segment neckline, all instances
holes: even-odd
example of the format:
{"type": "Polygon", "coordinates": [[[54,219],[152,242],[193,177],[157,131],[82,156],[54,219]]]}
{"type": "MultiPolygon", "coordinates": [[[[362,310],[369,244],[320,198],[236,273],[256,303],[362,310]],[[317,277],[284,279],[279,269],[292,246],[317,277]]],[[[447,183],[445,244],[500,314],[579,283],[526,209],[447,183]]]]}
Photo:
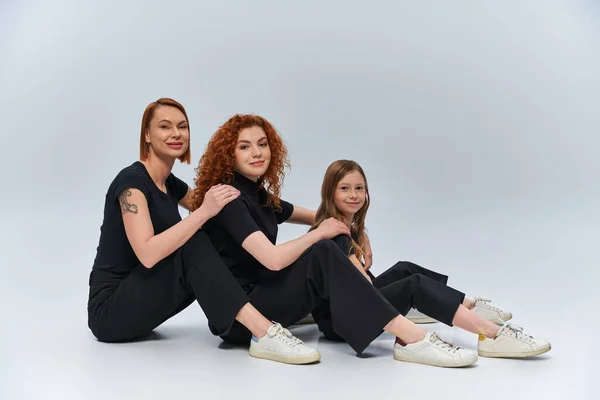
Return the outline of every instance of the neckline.
{"type": "Polygon", "coordinates": [[[234,181],[239,185],[241,189],[250,193],[257,193],[260,189],[260,184],[259,182],[255,182],[249,179],[238,172],[234,170],[233,175],[234,173],[234,181]]]}
{"type": "Polygon", "coordinates": [[[136,161],[135,164],[139,166],[144,172],[148,178],[151,182],[154,188],[160,193],[167,196],[169,195],[168,187],[165,179],[165,190],[167,191],[162,191],[156,184],[152,178],[152,177],[144,164],[140,161],[136,161]]]}

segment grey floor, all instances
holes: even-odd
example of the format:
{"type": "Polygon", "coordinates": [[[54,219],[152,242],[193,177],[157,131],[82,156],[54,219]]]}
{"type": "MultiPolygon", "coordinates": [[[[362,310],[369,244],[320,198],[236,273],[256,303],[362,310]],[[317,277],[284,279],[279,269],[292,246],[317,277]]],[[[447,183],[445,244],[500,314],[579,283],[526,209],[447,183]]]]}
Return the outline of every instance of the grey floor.
{"type": "MultiPolygon", "coordinates": [[[[3,140],[0,210],[0,400],[75,399],[79,400],[256,398],[383,399],[439,398],[450,399],[598,399],[591,391],[598,375],[597,358],[600,204],[598,150],[600,75],[598,4],[592,1],[446,2],[387,1],[365,7],[364,2],[319,2],[227,1],[134,2],[4,1],[0,5],[0,106],[3,140]],[[234,113],[256,112],[270,119],[284,134],[294,168],[285,180],[284,199],[316,209],[322,176],[331,161],[342,158],[357,159],[365,169],[373,199],[367,222],[375,254],[376,274],[403,258],[450,275],[450,284],[472,296],[485,295],[512,312],[527,331],[552,341],[552,352],[532,360],[480,360],[476,366],[458,371],[397,362],[392,359],[392,337],[382,334],[359,359],[347,345],[323,342],[314,326],[293,329],[297,335],[322,351],[321,364],[295,367],[251,358],[243,348],[225,348],[209,333],[202,311],[195,305],[158,328],[150,340],[121,345],[97,343],[86,327],[87,280],[96,249],[106,188],[119,170],[137,159],[139,123],[145,105],[164,95],[184,103],[193,125],[192,166],[176,163],[175,174],[192,185],[197,162],[212,132],[234,113]]],[[[476,336],[438,324],[428,327],[466,347],[475,348],[476,336]]],[[[281,242],[304,233],[305,228],[282,228],[281,242]]]]}
{"type": "MultiPolygon", "coordinates": [[[[474,368],[446,369],[397,362],[390,356],[394,338],[386,334],[377,339],[359,359],[346,344],[323,342],[315,325],[292,328],[298,336],[321,351],[322,362],[308,366],[291,366],[250,358],[245,348],[228,348],[208,332],[202,311],[194,305],[160,327],[147,340],[128,344],[104,344],[97,342],[86,328],[87,267],[92,251],[88,248],[96,239],[93,231],[73,239],[71,250],[58,251],[64,239],[50,235],[51,218],[38,215],[37,220],[47,227],[33,231],[18,229],[19,218],[4,218],[9,224],[2,237],[9,261],[21,255],[21,263],[11,271],[10,279],[2,279],[2,306],[0,399],[116,399],[233,398],[240,396],[247,398],[409,398],[413,396],[476,399],[487,398],[591,399],[594,362],[595,308],[597,296],[592,290],[590,261],[596,254],[581,252],[598,237],[591,230],[574,232],[558,246],[550,246],[546,252],[537,252],[532,244],[548,241],[556,235],[542,229],[529,241],[532,257],[517,262],[511,257],[518,249],[510,247],[511,239],[503,239],[510,251],[492,256],[465,252],[462,268],[450,263],[446,271],[452,276],[451,283],[472,295],[488,295],[515,314],[514,322],[551,341],[553,348],[551,352],[531,360],[498,360],[481,358],[474,368]],[[17,249],[28,240],[34,240],[41,245],[31,252],[17,249]],[[485,260],[486,268],[476,267],[485,260]]],[[[423,325],[428,330],[434,329],[464,347],[475,348],[475,335],[439,324],[423,325]]],[[[447,243],[436,255],[422,256],[435,264],[453,243],[447,243]]],[[[75,230],[80,221],[72,218],[68,228],[75,230]]]]}

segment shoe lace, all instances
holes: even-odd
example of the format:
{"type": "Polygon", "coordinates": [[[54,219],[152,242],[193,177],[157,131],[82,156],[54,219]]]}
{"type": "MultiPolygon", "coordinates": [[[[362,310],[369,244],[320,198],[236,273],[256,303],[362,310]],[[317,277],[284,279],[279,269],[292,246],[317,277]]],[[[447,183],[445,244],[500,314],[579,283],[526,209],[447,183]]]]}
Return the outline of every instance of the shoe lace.
{"type": "Polygon", "coordinates": [[[490,304],[489,303],[493,300],[477,297],[474,300],[475,305],[479,305],[498,312],[503,313],[501,309],[490,304]]]}
{"type": "Polygon", "coordinates": [[[276,323],[269,327],[267,335],[271,338],[275,337],[279,340],[291,347],[295,347],[303,344],[303,341],[294,336],[290,331],[282,327],[280,323],[276,323]]]}
{"type": "Polygon", "coordinates": [[[433,332],[430,336],[430,342],[439,347],[440,347],[448,352],[452,353],[456,353],[459,349],[459,347],[454,345],[438,336],[437,333],[433,332]]]}
{"type": "Polygon", "coordinates": [[[523,340],[529,343],[533,343],[533,337],[524,333],[522,327],[515,326],[508,324],[504,326],[504,331],[508,333],[508,335],[509,335],[518,339],[523,340]]]}

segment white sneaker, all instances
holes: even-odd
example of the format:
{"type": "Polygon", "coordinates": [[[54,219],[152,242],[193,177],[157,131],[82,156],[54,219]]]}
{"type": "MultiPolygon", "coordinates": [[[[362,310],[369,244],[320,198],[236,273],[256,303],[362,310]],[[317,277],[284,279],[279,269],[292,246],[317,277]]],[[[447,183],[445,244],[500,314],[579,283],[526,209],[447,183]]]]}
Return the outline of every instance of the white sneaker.
{"type": "Polygon", "coordinates": [[[250,356],[290,364],[303,364],[312,363],[320,360],[320,352],[307,346],[299,339],[292,335],[290,331],[284,328],[278,323],[274,323],[268,330],[267,334],[261,338],[252,337],[249,352],[250,356]]]}
{"type": "Polygon", "coordinates": [[[479,315],[483,318],[499,325],[504,325],[504,323],[512,319],[512,313],[503,311],[503,310],[490,304],[491,300],[478,297],[474,298],[475,305],[472,311],[479,315]]]}
{"type": "Polygon", "coordinates": [[[435,332],[428,332],[425,338],[418,342],[411,344],[403,344],[398,338],[394,347],[394,359],[400,361],[404,361],[443,367],[462,367],[474,364],[478,360],[478,356],[474,351],[457,347],[442,339],[435,332]]]}
{"type": "Polygon", "coordinates": [[[505,324],[500,330],[494,339],[487,338],[483,335],[479,335],[478,348],[478,354],[483,357],[510,358],[518,358],[534,356],[542,354],[550,350],[552,345],[549,342],[537,339],[524,333],[522,328],[513,326],[509,324],[505,324]]]}
{"type": "Polygon", "coordinates": [[[425,324],[434,323],[438,321],[426,315],[413,308],[411,308],[408,313],[407,312],[406,318],[416,324],[425,324]]]}

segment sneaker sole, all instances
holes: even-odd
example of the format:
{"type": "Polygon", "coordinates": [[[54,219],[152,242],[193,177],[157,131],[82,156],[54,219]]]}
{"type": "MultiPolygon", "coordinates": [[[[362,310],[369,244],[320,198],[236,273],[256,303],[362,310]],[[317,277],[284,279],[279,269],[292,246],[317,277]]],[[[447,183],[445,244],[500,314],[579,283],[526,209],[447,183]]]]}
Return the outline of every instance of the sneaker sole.
{"type": "Polygon", "coordinates": [[[439,321],[427,316],[422,316],[424,317],[405,317],[414,323],[417,324],[426,324],[435,323],[439,321]]]}
{"type": "Polygon", "coordinates": [[[320,360],[320,353],[311,354],[299,356],[287,356],[277,353],[260,349],[249,348],[249,355],[256,358],[269,360],[283,363],[288,364],[299,365],[312,363],[316,362],[320,360]]]}
{"type": "Polygon", "coordinates": [[[546,347],[540,348],[540,349],[528,352],[511,353],[507,352],[496,352],[478,351],[478,355],[482,357],[493,358],[523,358],[535,356],[543,354],[551,350],[551,344],[546,347]]]}
{"type": "Polygon", "coordinates": [[[452,360],[439,360],[437,361],[433,360],[421,359],[417,357],[412,357],[404,354],[402,355],[398,355],[394,353],[394,360],[422,364],[432,366],[451,368],[456,368],[470,366],[478,361],[477,355],[470,359],[452,360]]]}

